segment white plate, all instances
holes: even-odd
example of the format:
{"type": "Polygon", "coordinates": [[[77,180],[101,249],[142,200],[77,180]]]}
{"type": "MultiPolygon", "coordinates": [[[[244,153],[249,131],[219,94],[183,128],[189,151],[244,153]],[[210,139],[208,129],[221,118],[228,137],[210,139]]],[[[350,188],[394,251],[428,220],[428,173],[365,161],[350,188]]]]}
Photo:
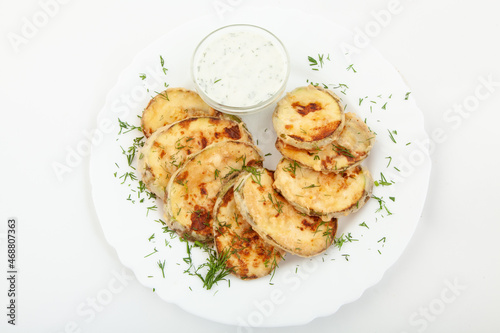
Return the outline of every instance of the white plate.
{"type": "MultiPolygon", "coordinates": [[[[406,99],[409,89],[394,68],[373,48],[367,46],[349,60],[339,47],[342,42],[352,44],[352,35],[334,24],[302,13],[270,8],[258,11],[247,10],[242,16],[225,21],[212,17],[191,22],[170,32],[141,52],[120,76],[116,85],[109,93],[106,104],[98,118],[97,138],[91,156],[90,175],[94,204],[106,239],[116,250],[121,261],[134,272],[138,280],[166,301],[177,304],[188,312],[221,323],[248,326],[283,326],[304,324],[317,317],[333,314],[341,305],[358,299],[365,290],[379,281],[384,273],[399,257],[412,236],[420,216],[427,190],[431,163],[425,145],[428,139],[423,126],[423,117],[411,95],[406,99]],[[146,209],[155,203],[147,200],[140,204],[133,185],[120,184],[119,176],[130,170],[120,149],[129,147],[139,132],[135,131],[119,136],[117,118],[139,126],[138,117],[155,91],[163,91],[165,82],[174,87],[193,88],[189,73],[190,57],[197,43],[207,34],[216,28],[231,23],[246,23],[259,25],[275,33],[288,48],[292,66],[287,92],[310,81],[330,84],[347,106],[347,110],[359,114],[378,135],[370,157],[364,163],[378,181],[381,171],[388,180],[395,180],[393,185],[375,187],[373,194],[384,199],[391,215],[384,209],[378,212],[379,203],[373,198],[356,214],[339,220],[338,236],[350,233],[355,241],[345,243],[342,248],[332,247],[323,255],[308,260],[287,254],[286,260],[280,264],[272,281],[268,276],[251,282],[230,277],[230,285],[225,280],[207,292],[198,278],[182,273],[188,267],[183,260],[186,255],[185,244],[162,233],[161,225],[153,221],[162,218],[161,203],[157,202],[158,211],[146,209]],[[318,54],[324,54],[324,66],[315,72],[309,64],[308,55],[318,59],[318,54]],[[157,262],[165,262],[164,279],[157,262]],[[165,75],[160,65],[160,55],[164,58],[165,75]],[[139,79],[140,73],[146,73],[146,80],[139,79]],[[390,138],[389,131],[398,131],[392,135],[397,143],[390,138]],[[130,194],[135,204],[127,200],[130,194]],[[172,246],[165,246],[165,240],[172,246]]],[[[266,157],[265,167],[274,168],[280,156],[274,147],[275,135],[271,121],[271,109],[262,113],[243,117],[263,152],[273,154],[266,157]]],[[[204,253],[194,251],[193,257],[203,263],[204,253]]]]}

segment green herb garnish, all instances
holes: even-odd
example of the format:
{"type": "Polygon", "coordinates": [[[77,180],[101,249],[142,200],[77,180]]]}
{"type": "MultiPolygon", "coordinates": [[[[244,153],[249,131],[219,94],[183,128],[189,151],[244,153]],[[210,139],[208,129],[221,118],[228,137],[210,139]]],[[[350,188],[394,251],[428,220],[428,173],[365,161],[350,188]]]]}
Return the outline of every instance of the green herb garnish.
{"type": "Polygon", "coordinates": [[[162,263],[159,259],[158,263],[157,263],[162,272],[163,278],[165,278],[164,267],[165,269],[165,259],[162,263]]]}
{"type": "Polygon", "coordinates": [[[297,166],[299,168],[301,168],[299,164],[295,161],[288,163],[288,167],[283,167],[283,170],[292,173],[294,175],[296,175],[297,166]]]}
{"type": "Polygon", "coordinates": [[[394,135],[397,135],[397,131],[395,130],[394,130],[391,132],[388,128],[387,132],[388,131],[390,139],[395,143],[397,143],[394,137],[394,135]]]}
{"type": "Polygon", "coordinates": [[[374,181],[374,185],[377,186],[389,186],[395,183],[392,181],[389,182],[385,177],[382,172],[380,173],[381,179],[377,181],[374,181]]]}
{"type": "Polygon", "coordinates": [[[311,185],[304,187],[301,188],[303,189],[307,189],[311,188],[320,187],[320,185],[315,184],[311,184],[311,185]]]}
{"type": "Polygon", "coordinates": [[[354,69],[353,64],[350,64],[346,69],[347,71],[351,70],[355,73],[356,73],[358,72],[354,69]]]}
{"type": "Polygon", "coordinates": [[[268,193],[268,197],[273,207],[278,213],[278,214],[282,212],[282,210],[284,203],[281,201],[277,199],[270,193],[268,193]]]}
{"type": "Polygon", "coordinates": [[[188,256],[182,259],[190,266],[184,272],[190,275],[198,277],[203,283],[203,287],[208,290],[209,290],[215,285],[226,278],[233,270],[233,268],[229,268],[225,265],[232,254],[236,253],[236,250],[229,249],[225,249],[221,254],[217,254],[216,250],[205,244],[195,241],[194,244],[190,244],[188,240],[181,239],[186,242],[188,256]],[[197,267],[193,263],[191,251],[192,247],[200,248],[209,255],[206,262],[197,267]]]}
{"type": "Polygon", "coordinates": [[[351,152],[349,149],[339,145],[333,144],[332,145],[332,149],[337,153],[341,155],[343,155],[347,157],[355,158],[355,157],[351,152]]]}

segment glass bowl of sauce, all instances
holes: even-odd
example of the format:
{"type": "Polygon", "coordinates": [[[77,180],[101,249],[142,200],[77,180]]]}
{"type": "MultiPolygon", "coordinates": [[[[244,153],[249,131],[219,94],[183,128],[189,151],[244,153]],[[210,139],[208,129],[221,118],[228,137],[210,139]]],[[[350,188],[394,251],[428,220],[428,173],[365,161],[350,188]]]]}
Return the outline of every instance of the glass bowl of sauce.
{"type": "Polygon", "coordinates": [[[278,100],[285,90],[290,70],[290,63],[288,54],[282,42],[273,34],[265,29],[253,25],[241,24],[236,24],[220,28],[212,32],[203,39],[196,48],[192,58],[191,69],[192,78],[196,86],[196,90],[205,102],[218,111],[237,115],[254,113],[262,110],[278,100]]]}

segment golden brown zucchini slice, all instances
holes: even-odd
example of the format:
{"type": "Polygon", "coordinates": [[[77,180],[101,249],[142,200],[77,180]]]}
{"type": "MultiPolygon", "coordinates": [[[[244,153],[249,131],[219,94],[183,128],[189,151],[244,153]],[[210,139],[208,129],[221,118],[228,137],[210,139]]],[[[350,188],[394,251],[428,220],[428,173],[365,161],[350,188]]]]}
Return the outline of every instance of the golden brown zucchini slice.
{"type": "Polygon", "coordinates": [[[360,166],[353,167],[344,172],[336,173],[324,173],[300,166],[297,162],[284,158],[279,163],[274,174],[275,178],[273,186],[277,190],[298,210],[306,214],[311,215],[320,216],[324,219],[345,216],[360,209],[370,197],[373,187],[373,180],[368,170],[360,166]]]}
{"type": "Polygon", "coordinates": [[[151,99],[149,103],[143,112],[141,122],[144,135],[148,137],[154,133],[158,129],[164,126],[189,117],[200,116],[217,116],[221,114],[206,104],[196,92],[182,88],[168,88],[151,99]]]}
{"type": "Polygon", "coordinates": [[[344,116],[343,107],[339,99],[332,91],[311,85],[297,88],[290,92],[282,99],[278,103],[273,114],[273,125],[278,137],[286,144],[302,149],[314,149],[329,144],[339,136],[344,126],[344,116]]]}
{"type": "Polygon", "coordinates": [[[190,157],[184,164],[171,178],[167,187],[167,197],[164,207],[167,222],[169,226],[184,238],[210,243],[213,241],[213,209],[217,195],[225,182],[236,175],[244,169],[262,165],[263,159],[259,150],[253,145],[245,142],[233,141],[227,141],[211,145],[190,157]]]}
{"type": "Polygon", "coordinates": [[[157,195],[160,199],[165,197],[165,189],[169,181],[172,174],[184,163],[188,156],[197,152],[214,143],[231,140],[252,143],[252,138],[249,132],[244,128],[243,124],[231,120],[214,117],[198,117],[194,118],[188,118],[166,126],[159,129],[150,136],[139,152],[138,167],[138,171],[143,181],[150,191],[157,195]]]}
{"type": "Polygon", "coordinates": [[[240,174],[235,183],[234,195],[236,202],[241,213],[257,233],[268,242],[290,253],[304,257],[314,256],[326,250],[333,243],[337,228],[337,218],[325,221],[316,216],[309,216],[298,211],[277,192],[273,188],[273,172],[262,169],[259,174],[253,173],[240,174]]]}
{"type": "Polygon", "coordinates": [[[223,255],[225,254],[229,256],[226,262],[226,267],[230,269],[232,274],[242,279],[253,279],[265,276],[272,272],[277,266],[285,254],[282,250],[273,246],[260,237],[252,228],[239,211],[235,203],[233,190],[234,180],[226,185],[220,192],[214,208],[214,223],[215,247],[218,254],[223,255]]]}
{"type": "Polygon", "coordinates": [[[281,154],[290,159],[296,161],[302,165],[309,167],[317,171],[330,172],[340,172],[346,170],[359,164],[368,156],[374,142],[375,135],[359,117],[353,113],[351,112],[345,114],[345,125],[339,138],[329,145],[310,150],[300,149],[287,144],[282,140],[278,138],[276,142],[276,147],[281,154]]]}

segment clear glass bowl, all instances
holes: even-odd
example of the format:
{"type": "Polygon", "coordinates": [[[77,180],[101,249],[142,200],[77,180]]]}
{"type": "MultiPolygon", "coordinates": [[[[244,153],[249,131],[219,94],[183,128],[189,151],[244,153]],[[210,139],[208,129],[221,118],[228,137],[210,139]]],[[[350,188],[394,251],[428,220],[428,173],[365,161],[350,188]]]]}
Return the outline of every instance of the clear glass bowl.
{"type": "Polygon", "coordinates": [[[199,43],[194,52],[191,63],[191,74],[198,93],[205,102],[218,111],[238,115],[254,113],[262,110],[278,100],[285,91],[290,71],[290,63],[288,53],[282,42],[273,34],[267,30],[257,26],[244,24],[236,24],[220,28],[210,33],[199,43]]]}

